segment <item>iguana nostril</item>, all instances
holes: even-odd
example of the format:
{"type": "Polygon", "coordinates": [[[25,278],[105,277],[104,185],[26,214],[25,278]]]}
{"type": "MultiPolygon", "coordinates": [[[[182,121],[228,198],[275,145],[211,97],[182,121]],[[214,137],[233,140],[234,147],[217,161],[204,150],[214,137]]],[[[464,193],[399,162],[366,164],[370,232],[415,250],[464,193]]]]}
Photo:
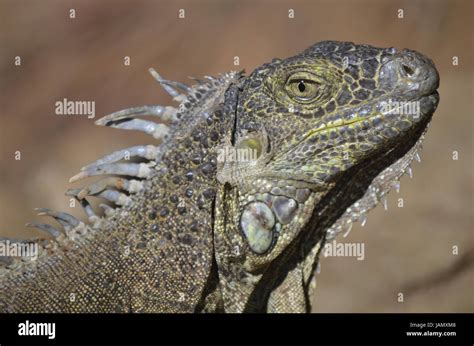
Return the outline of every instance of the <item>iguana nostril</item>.
{"type": "Polygon", "coordinates": [[[415,71],[409,66],[404,64],[402,64],[402,67],[407,76],[410,77],[413,75],[414,75],[415,71]]]}

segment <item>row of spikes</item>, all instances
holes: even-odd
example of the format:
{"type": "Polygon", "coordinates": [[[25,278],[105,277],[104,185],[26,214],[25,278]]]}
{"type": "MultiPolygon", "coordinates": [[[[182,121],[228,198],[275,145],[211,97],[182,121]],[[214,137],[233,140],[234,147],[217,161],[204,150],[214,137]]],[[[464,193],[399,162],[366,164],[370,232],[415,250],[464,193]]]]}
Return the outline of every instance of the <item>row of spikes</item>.
{"type": "MultiPolygon", "coordinates": [[[[142,180],[151,178],[156,172],[153,168],[159,159],[159,147],[151,145],[141,145],[119,150],[103,157],[88,165],[82,167],[79,173],[70,178],[71,183],[89,177],[101,175],[119,175],[106,177],[86,187],[66,190],[66,195],[74,197],[81,205],[89,221],[93,224],[100,220],[85,196],[93,196],[102,198],[119,206],[127,206],[131,200],[129,195],[143,190],[143,184],[142,180]],[[138,158],[148,160],[148,163],[117,163],[119,161],[130,158],[138,158]],[[129,180],[118,176],[125,176],[137,178],[129,180]]],[[[136,118],[143,116],[150,116],[157,117],[160,121],[174,125],[180,117],[181,106],[177,108],[169,106],[151,105],[130,108],[118,111],[105,116],[94,123],[98,125],[121,129],[142,131],[161,141],[166,140],[171,127],[163,123],[157,123],[136,118]]],[[[85,228],[83,223],[72,215],[64,212],[59,212],[44,208],[37,208],[38,215],[51,217],[62,227],[55,227],[49,224],[32,222],[25,225],[29,227],[34,227],[48,234],[58,241],[70,238],[73,231],[82,232],[85,228]]],[[[149,72],[153,77],[174,100],[182,105],[186,102],[196,102],[196,90],[204,91],[217,81],[214,77],[205,76],[205,81],[193,78],[198,83],[191,86],[178,82],[163,79],[154,69],[150,68],[149,72]]],[[[15,267],[17,261],[28,261],[28,258],[17,258],[0,256],[0,265],[9,268],[15,267]]],[[[115,209],[106,204],[99,204],[106,216],[112,215],[115,209]]],[[[12,243],[20,243],[31,242],[31,240],[0,238],[0,241],[8,241],[12,243]]],[[[55,241],[43,240],[37,244],[41,247],[45,244],[53,244],[55,241]]]]}
{"type": "Polygon", "coordinates": [[[400,178],[405,174],[413,179],[413,172],[411,167],[412,161],[422,162],[419,153],[422,147],[422,142],[427,129],[420,137],[413,147],[401,158],[381,172],[372,182],[363,197],[348,208],[345,212],[332,227],[327,230],[326,237],[327,241],[334,239],[338,234],[343,233],[343,237],[347,237],[352,229],[354,222],[359,221],[362,227],[367,223],[367,212],[375,207],[381,202],[385,211],[389,210],[388,209],[387,195],[391,189],[395,189],[398,194],[400,190],[400,178]],[[363,209],[356,210],[362,205],[363,209]]]}
{"type": "MultiPolygon", "coordinates": [[[[388,211],[387,195],[391,189],[395,189],[398,194],[400,191],[400,183],[399,179],[406,173],[412,180],[413,174],[410,164],[414,161],[421,162],[419,152],[422,147],[422,142],[424,138],[424,132],[413,148],[409,150],[405,157],[401,158],[396,162],[387,168],[374,179],[386,177],[388,172],[395,176],[386,189],[380,189],[380,186],[371,185],[367,192],[362,198],[358,200],[359,205],[372,199],[373,203],[362,212],[354,219],[350,206],[335,224],[326,232],[326,242],[334,239],[338,234],[343,233],[343,237],[347,237],[351,230],[355,221],[359,221],[364,228],[367,220],[366,213],[371,209],[375,207],[378,203],[382,203],[384,210],[388,211]]],[[[321,263],[319,259],[315,273],[320,275],[321,269],[321,263]]],[[[316,286],[316,275],[313,275],[311,285],[316,286]]],[[[375,181],[375,184],[380,185],[380,182],[375,181]]]]}

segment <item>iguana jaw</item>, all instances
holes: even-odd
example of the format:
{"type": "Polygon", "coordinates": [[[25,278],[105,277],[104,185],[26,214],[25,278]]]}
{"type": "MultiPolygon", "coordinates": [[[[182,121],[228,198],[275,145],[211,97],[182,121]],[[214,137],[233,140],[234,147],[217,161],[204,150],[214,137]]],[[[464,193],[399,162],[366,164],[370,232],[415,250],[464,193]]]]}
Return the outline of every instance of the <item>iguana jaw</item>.
{"type": "MultiPolygon", "coordinates": [[[[308,139],[313,135],[323,132],[330,132],[330,130],[340,128],[346,126],[354,126],[354,124],[359,123],[365,120],[369,120],[378,119],[381,121],[388,115],[381,112],[375,113],[364,116],[360,116],[356,113],[353,118],[348,119],[340,118],[334,121],[330,120],[327,122],[322,122],[315,128],[310,130],[304,137],[303,141],[308,139]]],[[[411,102],[432,101],[428,103],[424,103],[425,109],[424,114],[431,113],[434,111],[438,102],[439,94],[435,91],[428,95],[420,97],[419,99],[409,101],[411,102]]],[[[378,104],[381,102],[377,100],[378,104]]]]}
{"type": "Polygon", "coordinates": [[[319,192],[324,184],[336,181],[341,174],[369,158],[391,150],[396,145],[412,135],[414,129],[427,122],[437,107],[440,95],[434,90],[431,94],[421,96],[417,99],[413,99],[414,94],[398,96],[386,96],[363,106],[360,113],[350,109],[342,110],[342,115],[335,117],[332,113],[319,121],[315,128],[309,130],[298,143],[286,150],[278,153],[272,159],[284,162],[296,154],[302,152],[305,147],[313,148],[314,155],[309,152],[304,153],[309,157],[306,164],[295,167],[292,173],[274,167],[272,161],[268,159],[260,165],[253,175],[254,179],[264,179],[268,181],[286,181],[288,185],[298,188],[310,188],[319,192]],[[391,109],[390,103],[395,104],[398,102],[402,104],[406,103],[419,104],[419,114],[398,114],[391,109]],[[366,142],[360,144],[360,138],[364,138],[366,142]],[[344,112],[351,115],[345,117],[344,112]],[[372,109],[372,113],[365,110],[372,109]]]}
{"type": "Polygon", "coordinates": [[[309,182],[317,183],[331,181],[338,176],[340,172],[345,171],[369,157],[389,150],[407,137],[412,136],[413,130],[430,118],[437,106],[439,99],[439,94],[435,90],[432,94],[409,101],[403,101],[403,97],[393,100],[393,104],[419,104],[419,114],[398,114],[388,107],[392,99],[377,102],[373,108],[373,112],[360,117],[357,113],[353,118],[336,123],[330,122],[308,132],[298,147],[304,146],[310,143],[315,143],[316,160],[310,161],[309,165],[302,166],[300,170],[307,171],[319,170],[321,166],[317,163],[323,163],[325,167],[329,167],[330,170],[326,172],[322,171],[321,179],[310,179],[309,182]],[[337,138],[332,146],[320,140],[323,138],[336,137],[337,133],[337,138]],[[318,158],[332,157],[334,158],[324,162],[318,158]],[[334,150],[339,150],[338,155],[334,156],[334,150]],[[361,142],[360,138],[364,138],[365,142],[361,142]],[[334,171],[334,167],[339,168],[334,171]]]}

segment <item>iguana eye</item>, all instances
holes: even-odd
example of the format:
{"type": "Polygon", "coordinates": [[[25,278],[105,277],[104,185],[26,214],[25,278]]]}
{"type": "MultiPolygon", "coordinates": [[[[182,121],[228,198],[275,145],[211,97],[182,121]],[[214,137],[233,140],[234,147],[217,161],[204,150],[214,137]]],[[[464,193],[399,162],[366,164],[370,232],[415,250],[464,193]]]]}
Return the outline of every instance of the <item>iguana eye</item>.
{"type": "Polygon", "coordinates": [[[307,103],[312,101],[317,98],[320,92],[320,84],[315,81],[311,79],[311,75],[307,73],[303,73],[299,72],[290,76],[287,81],[285,87],[287,94],[293,99],[300,102],[307,103]]]}

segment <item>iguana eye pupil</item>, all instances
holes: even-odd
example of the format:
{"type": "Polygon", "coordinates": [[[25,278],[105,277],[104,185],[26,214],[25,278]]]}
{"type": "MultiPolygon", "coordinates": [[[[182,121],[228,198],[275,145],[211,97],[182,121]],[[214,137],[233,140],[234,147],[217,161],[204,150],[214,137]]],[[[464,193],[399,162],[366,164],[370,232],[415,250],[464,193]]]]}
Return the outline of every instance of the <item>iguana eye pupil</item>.
{"type": "Polygon", "coordinates": [[[298,90],[303,93],[305,91],[306,87],[304,81],[300,81],[298,84],[298,90]]]}

